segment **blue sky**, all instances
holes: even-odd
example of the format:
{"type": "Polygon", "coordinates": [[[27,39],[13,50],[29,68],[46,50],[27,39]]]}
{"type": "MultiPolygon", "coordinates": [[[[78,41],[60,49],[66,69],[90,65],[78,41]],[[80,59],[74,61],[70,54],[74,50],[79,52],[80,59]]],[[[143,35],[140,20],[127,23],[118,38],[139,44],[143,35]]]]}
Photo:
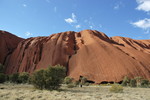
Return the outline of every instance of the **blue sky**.
{"type": "Polygon", "coordinates": [[[118,36],[129,37],[135,39],[150,39],[150,0],[0,0],[0,30],[5,30],[10,32],[18,36],[25,38],[40,36],[48,36],[53,33],[57,33],[67,31],[77,31],[77,32],[82,30],[87,29],[97,30],[105,33],[106,35],[111,36],[118,36]]]}

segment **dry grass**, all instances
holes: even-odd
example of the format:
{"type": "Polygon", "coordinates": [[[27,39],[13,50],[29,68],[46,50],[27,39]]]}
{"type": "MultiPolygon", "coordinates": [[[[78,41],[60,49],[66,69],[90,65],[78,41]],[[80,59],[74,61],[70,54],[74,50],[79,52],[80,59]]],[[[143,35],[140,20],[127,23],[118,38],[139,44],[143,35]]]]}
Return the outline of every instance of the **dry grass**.
{"type": "Polygon", "coordinates": [[[79,87],[71,88],[67,88],[64,86],[63,86],[61,91],[53,91],[41,90],[33,89],[35,88],[31,85],[19,85],[7,83],[8,84],[0,84],[0,100],[150,100],[150,88],[124,88],[124,92],[122,93],[113,93],[109,92],[109,90],[110,86],[92,86],[80,88],[79,87]]]}

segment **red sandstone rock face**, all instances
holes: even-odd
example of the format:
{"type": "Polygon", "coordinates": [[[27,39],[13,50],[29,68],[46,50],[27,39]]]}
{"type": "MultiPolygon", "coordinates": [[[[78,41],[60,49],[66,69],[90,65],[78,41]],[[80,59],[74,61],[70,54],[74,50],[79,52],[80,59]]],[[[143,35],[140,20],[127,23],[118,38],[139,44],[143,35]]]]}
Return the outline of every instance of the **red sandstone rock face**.
{"type": "Polygon", "coordinates": [[[9,57],[13,51],[17,46],[19,42],[23,40],[23,39],[16,36],[12,34],[5,31],[0,31],[0,63],[3,64],[6,62],[7,62],[7,58],[9,58],[9,57]]]}
{"type": "Polygon", "coordinates": [[[60,64],[66,66],[68,75],[76,80],[78,80],[80,76],[84,76],[89,80],[98,83],[105,81],[109,82],[113,81],[118,82],[122,80],[125,75],[131,78],[139,76],[146,78],[150,80],[150,40],[134,40],[129,38],[119,37],[115,37],[109,38],[103,33],[96,31],[89,30],[85,30],[80,32],[72,32],[72,31],[55,34],[48,37],[40,37],[30,38],[20,42],[18,46],[11,56],[8,63],[6,73],[10,74],[10,73],[27,71],[28,72],[32,72],[37,69],[45,68],[49,65],[53,65],[60,64]]]}
{"type": "Polygon", "coordinates": [[[15,50],[10,58],[10,62],[8,64],[7,68],[6,73],[23,72],[23,71],[32,72],[36,69],[45,68],[49,66],[47,65],[53,65],[60,64],[66,66],[68,66],[69,57],[75,52],[74,49],[74,32],[66,32],[62,33],[54,34],[48,37],[42,37],[30,38],[26,40],[21,42],[18,46],[16,50],[15,50]]]}

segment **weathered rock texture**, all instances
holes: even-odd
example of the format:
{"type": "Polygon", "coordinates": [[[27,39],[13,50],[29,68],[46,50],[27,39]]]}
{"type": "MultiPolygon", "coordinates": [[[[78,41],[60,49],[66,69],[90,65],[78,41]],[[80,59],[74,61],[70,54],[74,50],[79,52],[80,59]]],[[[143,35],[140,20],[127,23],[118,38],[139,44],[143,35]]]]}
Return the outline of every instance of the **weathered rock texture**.
{"type": "Polygon", "coordinates": [[[6,73],[10,74],[11,73],[27,71],[32,73],[35,69],[45,68],[49,65],[53,65],[60,64],[66,66],[67,70],[67,74],[77,80],[78,80],[80,76],[84,76],[89,80],[98,83],[105,81],[107,82],[111,82],[113,81],[118,82],[122,80],[125,75],[131,78],[139,76],[146,78],[150,80],[150,40],[134,40],[129,38],[119,37],[113,37],[109,38],[103,33],[96,31],[89,30],[85,30],[80,32],[72,32],[72,31],[55,34],[48,37],[40,37],[30,38],[20,42],[18,46],[12,54],[6,66],[7,66],[6,73]]]}
{"type": "Polygon", "coordinates": [[[16,36],[12,34],[5,31],[0,31],[0,62],[1,64],[5,64],[6,61],[7,63],[7,58],[9,58],[9,57],[13,51],[18,45],[19,42],[23,40],[23,39],[16,36]]]}

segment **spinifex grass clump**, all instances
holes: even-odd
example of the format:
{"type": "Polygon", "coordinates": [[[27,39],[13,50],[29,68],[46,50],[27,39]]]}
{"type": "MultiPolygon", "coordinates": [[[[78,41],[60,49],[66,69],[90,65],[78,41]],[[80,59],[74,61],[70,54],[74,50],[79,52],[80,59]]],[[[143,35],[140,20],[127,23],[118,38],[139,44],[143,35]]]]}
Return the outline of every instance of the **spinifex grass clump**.
{"type": "Polygon", "coordinates": [[[109,88],[110,92],[117,93],[122,93],[123,91],[123,87],[122,86],[118,84],[113,84],[115,85],[112,85],[110,89],[109,88]]]}

